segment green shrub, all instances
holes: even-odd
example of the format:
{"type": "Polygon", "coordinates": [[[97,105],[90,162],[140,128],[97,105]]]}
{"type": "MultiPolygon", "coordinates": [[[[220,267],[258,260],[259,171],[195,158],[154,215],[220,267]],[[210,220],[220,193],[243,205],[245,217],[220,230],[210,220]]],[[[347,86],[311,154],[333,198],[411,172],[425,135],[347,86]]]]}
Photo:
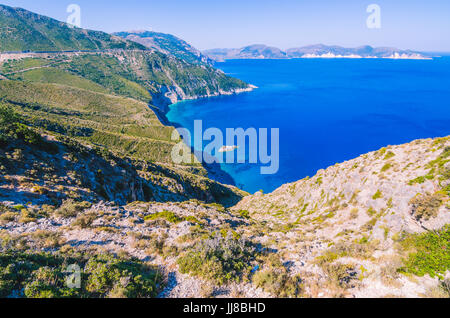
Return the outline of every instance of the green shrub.
{"type": "Polygon", "coordinates": [[[450,167],[447,166],[450,161],[450,147],[446,147],[438,158],[428,163],[427,168],[431,169],[428,176],[439,176],[439,180],[442,187],[443,192],[450,196],[450,184],[448,183],[450,180],[450,167]]]}
{"type": "Polygon", "coordinates": [[[19,122],[19,118],[17,115],[11,108],[6,106],[2,104],[0,104],[0,130],[5,130],[15,123],[19,122]]]}
{"type": "Polygon", "coordinates": [[[44,253],[34,254],[13,252],[0,253],[0,297],[8,297],[14,292],[19,292],[20,296],[31,298],[101,298],[110,297],[115,298],[119,297],[140,298],[156,297],[161,283],[161,277],[156,269],[145,264],[135,259],[127,259],[107,254],[78,254],[62,256],[58,254],[53,255],[44,253]],[[81,267],[81,288],[69,288],[66,283],[68,277],[67,268],[69,264],[75,264],[81,267]],[[22,290],[24,295],[20,294],[22,290]]]}
{"type": "Polygon", "coordinates": [[[421,184],[425,183],[426,180],[430,180],[434,179],[434,176],[430,175],[426,175],[428,176],[421,176],[415,179],[411,180],[410,180],[408,184],[412,186],[412,185],[417,184],[421,184]]]}
{"type": "Polygon", "coordinates": [[[135,261],[124,260],[111,256],[101,256],[89,259],[84,269],[88,276],[85,288],[87,293],[94,297],[133,298],[148,298],[157,296],[157,289],[156,285],[160,279],[158,272],[142,263],[135,261]]]}
{"type": "Polygon", "coordinates": [[[37,221],[38,215],[29,209],[22,209],[20,215],[19,222],[22,223],[32,223],[37,221]]]}
{"type": "Polygon", "coordinates": [[[0,224],[5,224],[10,222],[14,222],[19,214],[14,212],[4,212],[4,213],[0,215],[0,224]]]}
{"type": "Polygon", "coordinates": [[[408,256],[404,261],[404,266],[398,270],[404,273],[410,273],[419,276],[423,276],[428,273],[431,277],[438,277],[442,279],[450,268],[450,225],[447,225],[439,231],[433,232],[429,232],[422,234],[408,235],[401,241],[401,247],[407,251],[411,251],[408,256]]]}
{"type": "Polygon", "coordinates": [[[250,212],[246,210],[240,210],[238,213],[241,217],[246,219],[250,219],[250,212]]]}
{"type": "Polygon", "coordinates": [[[356,272],[353,265],[347,264],[343,264],[339,263],[333,264],[328,263],[323,266],[322,269],[329,279],[331,283],[344,289],[352,287],[352,283],[356,278],[356,272]]]}
{"type": "Polygon", "coordinates": [[[78,228],[84,229],[89,228],[97,218],[98,216],[97,214],[93,213],[89,213],[87,214],[81,215],[77,217],[77,218],[71,225],[75,227],[80,227],[78,228]]]}
{"type": "Polygon", "coordinates": [[[354,257],[363,259],[372,256],[372,246],[365,242],[361,242],[352,244],[340,242],[330,249],[326,251],[320,256],[315,259],[315,263],[320,267],[328,278],[328,282],[335,288],[342,289],[346,289],[352,287],[352,283],[356,278],[356,272],[353,265],[338,263],[337,260],[343,257],[354,257]]]}
{"type": "Polygon", "coordinates": [[[259,288],[261,288],[267,292],[279,298],[291,298],[300,296],[301,290],[301,280],[299,276],[292,277],[287,273],[283,270],[279,270],[269,269],[271,270],[266,270],[256,273],[253,278],[253,283],[259,288]]]}
{"type": "Polygon", "coordinates": [[[65,287],[65,275],[59,268],[57,269],[45,266],[46,267],[41,267],[34,271],[31,276],[32,276],[31,281],[25,285],[24,291],[25,297],[30,298],[74,298],[77,294],[76,290],[65,287]]]}
{"type": "Polygon", "coordinates": [[[337,251],[335,249],[331,249],[329,250],[328,250],[321,255],[317,257],[316,258],[314,261],[318,266],[322,266],[328,263],[331,263],[343,256],[341,255],[339,255],[337,251]]]}
{"type": "Polygon", "coordinates": [[[376,200],[382,198],[383,196],[382,192],[379,190],[378,190],[372,198],[374,200],[376,200]]]}
{"type": "Polygon", "coordinates": [[[12,109],[2,104],[0,104],[0,146],[5,146],[8,144],[8,140],[10,137],[10,135],[13,131],[13,125],[18,121],[18,117],[17,116],[12,110],[12,109]]]}
{"type": "Polygon", "coordinates": [[[445,193],[446,191],[447,196],[449,196],[450,198],[450,184],[446,186],[443,190],[445,193]]]}
{"type": "Polygon", "coordinates": [[[30,129],[26,126],[22,124],[18,123],[15,123],[12,127],[12,128],[14,132],[9,133],[16,138],[20,139],[27,143],[34,145],[38,145],[44,142],[41,136],[37,133],[30,129]]]}
{"type": "Polygon", "coordinates": [[[225,212],[225,210],[226,210],[224,206],[218,203],[211,203],[209,204],[208,205],[208,206],[213,208],[219,211],[220,212],[225,212]]]}
{"type": "Polygon", "coordinates": [[[375,156],[380,157],[385,155],[387,151],[387,148],[383,148],[381,149],[375,153],[375,156]]]}
{"type": "Polygon", "coordinates": [[[377,211],[375,210],[371,207],[370,207],[367,212],[368,215],[372,217],[377,214],[377,211]]]}
{"type": "Polygon", "coordinates": [[[388,163],[386,164],[382,167],[381,172],[385,172],[391,169],[392,168],[392,164],[388,163]]]}
{"type": "Polygon", "coordinates": [[[146,216],[144,219],[146,221],[151,221],[159,219],[163,219],[169,222],[170,223],[175,223],[173,224],[179,223],[183,221],[183,219],[177,216],[175,213],[167,211],[163,211],[163,212],[154,213],[154,214],[146,216]]]}
{"type": "Polygon", "coordinates": [[[393,152],[389,151],[390,152],[387,152],[384,158],[384,160],[388,160],[396,156],[395,155],[393,152]]]}
{"type": "Polygon", "coordinates": [[[9,107],[0,104],[0,132],[5,140],[9,137],[12,137],[21,139],[27,143],[34,144],[39,144],[42,140],[41,136],[35,132],[31,130],[26,126],[20,123],[20,117],[9,107]]]}
{"type": "Polygon", "coordinates": [[[420,194],[413,198],[410,202],[412,206],[412,215],[418,220],[428,220],[432,217],[436,217],[438,213],[439,208],[443,205],[443,197],[442,193],[438,192],[434,194],[430,194],[422,195],[420,194]]]}
{"type": "Polygon", "coordinates": [[[337,243],[329,249],[324,252],[321,256],[316,257],[315,262],[318,266],[324,266],[325,264],[332,263],[340,258],[347,257],[362,259],[368,259],[372,257],[374,252],[377,248],[379,242],[375,240],[369,241],[367,237],[364,236],[358,240],[356,238],[354,242],[350,242],[342,241],[337,243]]]}
{"type": "Polygon", "coordinates": [[[450,159],[448,159],[450,156],[450,147],[446,147],[441,154],[437,159],[432,161],[428,164],[428,168],[434,169],[432,168],[438,168],[440,171],[446,164],[446,163],[450,162],[450,159]]]}
{"type": "Polygon", "coordinates": [[[256,272],[252,279],[254,285],[279,298],[292,298],[301,296],[302,290],[303,288],[300,276],[291,276],[276,254],[273,254],[263,261],[265,268],[266,269],[256,272]]]}
{"type": "Polygon", "coordinates": [[[39,230],[31,234],[31,237],[35,240],[44,248],[53,248],[61,246],[65,241],[61,233],[42,230],[39,230]]]}
{"type": "Polygon", "coordinates": [[[199,224],[203,223],[196,218],[197,217],[192,216],[188,216],[184,218],[184,220],[190,223],[195,224],[199,224]]]}
{"type": "Polygon", "coordinates": [[[240,239],[234,239],[230,233],[226,238],[219,234],[214,238],[208,239],[201,242],[177,260],[181,273],[188,274],[210,280],[214,281],[219,284],[224,284],[233,281],[239,282],[251,271],[251,263],[255,258],[256,254],[253,247],[250,243],[240,239]]]}
{"type": "Polygon", "coordinates": [[[66,218],[76,217],[79,213],[86,209],[91,208],[92,204],[88,202],[77,202],[72,199],[69,199],[64,201],[62,205],[56,210],[56,215],[66,218]]]}

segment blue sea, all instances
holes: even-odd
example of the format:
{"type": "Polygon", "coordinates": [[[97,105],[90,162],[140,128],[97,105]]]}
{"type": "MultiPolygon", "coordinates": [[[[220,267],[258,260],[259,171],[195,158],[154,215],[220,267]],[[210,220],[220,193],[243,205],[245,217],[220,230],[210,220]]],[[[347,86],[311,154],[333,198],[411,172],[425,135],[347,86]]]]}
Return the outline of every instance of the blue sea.
{"type": "Polygon", "coordinates": [[[231,96],[216,97],[179,103],[172,106],[167,116],[169,120],[192,131],[195,120],[203,120],[203,128],[218,127],[225,133],[225,128],[280,128],[280,169],[276,175],[260,175],[260,166],[252,164],[222,164],[222,169],[232,176],[236,185],[252,193],[260,190],[271,192],[283,184],[314,175],[319,170],[386,146],[406,143],[416,139],[450,135],[450,57],[442,57],[431,60],[338,59],[251,60],[232,60],[216,65],[226,73],[259,87],[252,92],[231,96]]]}

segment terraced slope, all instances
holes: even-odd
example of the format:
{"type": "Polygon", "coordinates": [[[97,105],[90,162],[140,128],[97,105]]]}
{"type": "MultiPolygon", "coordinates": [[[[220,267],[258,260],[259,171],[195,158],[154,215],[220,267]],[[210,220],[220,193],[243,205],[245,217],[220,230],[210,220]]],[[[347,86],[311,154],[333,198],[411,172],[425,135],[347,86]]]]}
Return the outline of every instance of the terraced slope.
{"type": "Polygon", "coordinates": [[[32,119],[31,124],[96,143],[122,154],[156,162],[170,163],[171,149],[177,140],[171,140],[173,128],[163,126],[154,111],[163,116],[167,106],[172,102],[228,92],[238,91],[248,85],[238,80],[230,78],[212,68],[193,65],[161,54],[141,51],[121,51],[116,53],[67,55],[54,55],[44,58],[29,58],[10,61],[0,65],[0,70],[9,81],[0,81],[0,99],[28,113],[27,118],[32,119]],[[33,120],[37,118],[46,120],[33,120]]]}
{"type": "Polygon", "coordinates": [[[179,140],[171,140],[173,128],[162,125],[154,112],[150,110],[146,103],[131,99],[58,84],[47,84],[16,81],[0,81],[0,95],[4,103],[11,106],[18,112],[24,116],[28,124],[37,127],[94,144],[100,145],[122,156],[129,156],[150,161],[164,163],[170,163],[170,156],[172,148],[179,140]]]}

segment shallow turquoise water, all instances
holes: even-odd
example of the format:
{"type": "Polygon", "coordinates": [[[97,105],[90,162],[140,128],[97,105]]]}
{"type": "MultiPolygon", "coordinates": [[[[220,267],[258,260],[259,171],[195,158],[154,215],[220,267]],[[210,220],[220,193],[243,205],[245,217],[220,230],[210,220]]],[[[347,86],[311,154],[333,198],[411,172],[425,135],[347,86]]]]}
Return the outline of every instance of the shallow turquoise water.
{"type": "Polygon", "coordinates": [[[260,175],[260,166],[252,164],[222,164],[222,168],[232,176],[238,186],[250,192],[261,190],[270,192],[287,182],[293,182],[308,176],[313,176],[318,170],[350,159],[385,146],[409,142],[415,139],[450,135],[450,57],[443,57],[430,61],[424,60],[330,59],[266,60],[235,60],[221,63],[217,66],[228,74],[260,87],[255,91],[234,96],[218,97],[180,103],[172,106],[167,116],[169,120],[193,131],[194,120],[201,119],[205,128],[218,127],[225,133],[225,128],[280,128],[280,169],[276,175],[260,175]]]}

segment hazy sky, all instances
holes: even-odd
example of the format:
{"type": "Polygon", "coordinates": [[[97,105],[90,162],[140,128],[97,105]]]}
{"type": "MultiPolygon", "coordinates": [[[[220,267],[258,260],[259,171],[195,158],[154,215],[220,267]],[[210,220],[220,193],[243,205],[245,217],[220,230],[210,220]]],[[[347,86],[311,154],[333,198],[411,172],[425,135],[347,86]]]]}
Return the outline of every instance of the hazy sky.
{"type": "Polygon", "coordinates": [[[450,0],[275,0],[128,0],[124,1],[100,0],[10,0],[0,0],[2,4],[20,7],[61,20],[66,21],[68,14],[65,10],[69,4],[78,4],[81,8],[81,27],[109,32],[142,29],[148,29],[177,35],[200,49],[223,47],[240,47],[251,44],[260,43],[279,47],[283,49],[319,43],[352,47],[362,45],[385,46],[430,51],[450,51],[450,0]],[[370,4],[378,4],[381,8],[381,29],[369,29],[366,24],[369,14],[365,11],[370,4]]]}

